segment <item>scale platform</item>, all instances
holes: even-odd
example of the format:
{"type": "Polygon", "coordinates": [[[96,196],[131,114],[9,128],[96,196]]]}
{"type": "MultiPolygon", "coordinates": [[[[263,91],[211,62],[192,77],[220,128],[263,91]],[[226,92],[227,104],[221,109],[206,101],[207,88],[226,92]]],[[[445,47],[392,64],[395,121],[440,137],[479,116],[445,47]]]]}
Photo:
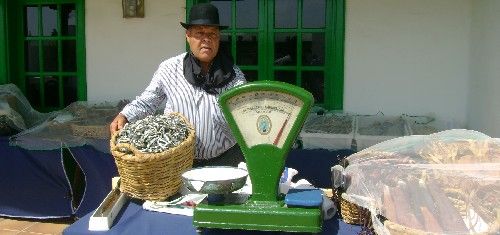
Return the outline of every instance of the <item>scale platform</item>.
{"type": "Polygon", "coordinates": [[[271,201],[250,201],[240,205],[218,205],[200,204],[196,207],[196,211],[193,218],[193,223],[196,227],[207,228],[234,229],[273,231],[306,232],[315,233],[321,232],[322,225],[321,208],[293,208],[285,207],[284,201],[271,202],[271,201]]]}
{"type": "Polygon", "coordinates": [[[313,102],[313,97],[311,93],[299,87],[287,83],[272,81],[258,81],[245,84],[231,89],[222,94],[219,99],[219,103],[226,119],[243,153],[252,185],[252,193],[246,201],[236,203],[225,200],[217,202],[205,201],[197,205],[194,211],[193,222],[194,226],[201,228],[238,229],[272,231],[303,232],[319,233],[322,228],[322,220],[321,205],[316,205],[311,207],[287,206],[283,195],[279,194],[279,180],[284,169],[284,164],[290,150],[301,129],[313,102]]]}

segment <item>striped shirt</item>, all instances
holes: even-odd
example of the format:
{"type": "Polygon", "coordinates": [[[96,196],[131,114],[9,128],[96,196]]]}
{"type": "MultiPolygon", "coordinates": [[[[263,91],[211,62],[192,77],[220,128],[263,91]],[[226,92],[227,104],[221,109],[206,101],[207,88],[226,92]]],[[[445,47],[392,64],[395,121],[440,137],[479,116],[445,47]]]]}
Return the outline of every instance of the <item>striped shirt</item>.
{"type": "Polygon", "coordinates": [[[195,159],[210,159],[218,156],[233,146],[236,142],[224,117],[217,100],[222,92],[238,85],[245,83],[244,75],[238,67],[233,66],[236,76],[234,80],[222,88],[215,88],[218,94],[214,95],[206,92],[201,88],[192,86],[185,78],[183,71],[183,60],[186,54],[185,52],[179,55],[163,61],[155,73],[150,83],[143,93],[123,108],[121,112],[131,123],[154,113],[164,101],[165,105],[164,113],[179,112],[183,114],[191,123],[195,127],[196,135],[196,148],[195,159]]]}

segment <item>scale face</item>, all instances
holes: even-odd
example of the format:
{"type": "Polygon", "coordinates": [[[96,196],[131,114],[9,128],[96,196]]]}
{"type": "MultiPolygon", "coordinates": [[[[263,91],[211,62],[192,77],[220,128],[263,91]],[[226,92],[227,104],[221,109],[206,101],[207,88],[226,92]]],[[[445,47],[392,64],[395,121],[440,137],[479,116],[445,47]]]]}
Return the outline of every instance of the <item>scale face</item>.
{"type": "Polygon", "coordinates": [[[226,91],[219,99],[219,103],[226,119],[245,156],[253,155],[256,152],[262,152],[262,149],[255,149],[256,146],[267,145],[271,145],[284,152],[267,153],[265,154],[280,155],[286,155],[290,149],[300,130],[309,110],[313,102],[312,94],[304,89],[287,83],[274,81],[258,81],[245,84],[226,91]]]}
{"type": "Polygon", "coordinates": [[[228,108],[235,121],[248,148],[261,144],[267,144],[274,145],[279,148],[282,148],[287,136],[289,136],[291,129],[305,103],[297,97],[282,92],[272,91],[252,91],[236,95],[230,98],[227,103],[228,108]]]}
{"type": "Polygon", "coordinates": [[[279,180],[284,169],[285,162],[292,145],[300,131],[313,102],[313,95],[304,89],[287,83],[272,81],[258,81],[245,84],[231,89],[222,94],[219,99],[219,103],[230,128],[240,147],[245,158],[249,176],[252,183],[252,194],[247,201],[240,203],[225,202],[221,203],[199,203],[194,211],[193,223],[196,227],[205,228],[240,229],[275,231],[311,232],[320,232],[322,223],[321,209],[317,207],[311,208],[298,208],[285,205],[284,196],[279,194],[279,180]]]}

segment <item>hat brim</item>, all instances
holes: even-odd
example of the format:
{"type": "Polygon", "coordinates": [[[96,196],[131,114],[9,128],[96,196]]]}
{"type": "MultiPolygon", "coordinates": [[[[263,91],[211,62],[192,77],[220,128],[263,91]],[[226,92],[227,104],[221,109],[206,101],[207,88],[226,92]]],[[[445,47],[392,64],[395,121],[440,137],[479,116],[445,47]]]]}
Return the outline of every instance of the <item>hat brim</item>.
{"type": "Polygon", "coordinates": [[[205,26],[213,26],[217,27],[221,30],[227,29],[229,27],[227,26],[223,26],[215,24],[189,24],[181,22],[180,21],[181,26],[185,28],[186,29],[187,29],[192,26],[200,25],[205,26]]]}

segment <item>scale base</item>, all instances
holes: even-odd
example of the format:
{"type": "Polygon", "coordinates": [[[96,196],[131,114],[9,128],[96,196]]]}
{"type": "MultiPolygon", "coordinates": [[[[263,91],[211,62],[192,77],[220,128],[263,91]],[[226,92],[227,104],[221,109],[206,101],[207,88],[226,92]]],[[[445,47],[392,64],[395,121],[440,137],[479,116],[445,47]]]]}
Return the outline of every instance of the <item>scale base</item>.
{"type": "Polygon", "coordinates": [[[211,205],[202,203],[197,206],[194,211],[193,223],[195,227],[202,228],[237,229],[267,231],[307,232],[314,233],[321,233],[322,225],[321,208],[290,208],[284,207],[284,201],[248,201],[247,203],[238,205],[211,205]]]}

